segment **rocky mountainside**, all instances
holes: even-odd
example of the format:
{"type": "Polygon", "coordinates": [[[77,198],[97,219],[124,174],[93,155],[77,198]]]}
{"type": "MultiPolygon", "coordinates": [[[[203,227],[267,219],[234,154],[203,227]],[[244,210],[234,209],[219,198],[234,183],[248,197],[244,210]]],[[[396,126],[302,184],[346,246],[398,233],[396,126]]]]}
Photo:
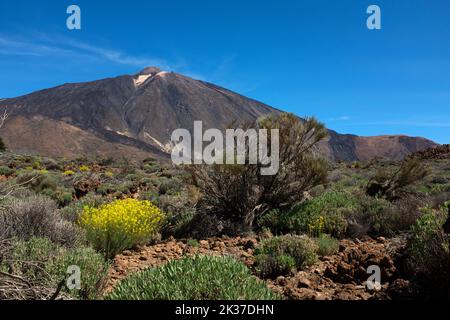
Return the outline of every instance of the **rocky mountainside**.
{"type": "MultiPolygon", "coordinates": [[[[69,157],[84,155],[120,156],[124,155],[142,158],[150,155],[159,158],[167,158],[170,150],[170,138],[172,131],[178,128],[192,129],[195,120],[202,120],[205,128],[224,128],[234,122],[239,121],[245,122],[252,121],[263,115],[281,112],[269,106],[209,83],[197,80],[175,73],[162,71],[154,67],[149,67],[134,75],[127,75],[90,82],[67,84],[11,99],[0,99],[0,111],[8,110],[9,118],[0,131],[0,135],[12,151],[69,157]]],[[[378,157],[393,159],[400,159],[409,154],[435,146],[434,142],[425,139],[402,136],[362,137],[351,135],[342,135],[330,130],[329,138],[321,145],[321,151],[332,160],[366,160],[378,157]]]]}
{"type": "Polygon", "coordinates": [[[411,157],[417,157],[423,160],[436,159],[446,159],[450,158],[450,144],[446,144],[434,148],[428,149],[412,154],[411,157]]]}

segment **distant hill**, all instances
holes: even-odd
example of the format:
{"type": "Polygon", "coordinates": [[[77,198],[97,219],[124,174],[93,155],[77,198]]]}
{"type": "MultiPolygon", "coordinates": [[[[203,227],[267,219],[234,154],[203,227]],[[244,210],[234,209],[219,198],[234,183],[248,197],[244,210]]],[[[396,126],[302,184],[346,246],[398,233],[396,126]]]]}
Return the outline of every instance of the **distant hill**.
{"type": "MultiPolygon", "coordinates": [[[[172,131],[178,128],[192,129],[195,120],[202,120],[205,128],[223,128],[236,121],[246,122],[255,120],[261,116],[282,111],[210,83],[193,79],[180,74],[162,71],[155,67],[149,67],[134,75],[127,75],[90,82],[67,84],[11,99],[0,99],[0,113],[6,108],[10,115],[0,133],[7,146],[13,151],[56,156],[72,157],[81,155],[128,156],[142,158],[150,155],[159,158],[167,158],[170,151],[170,138],[172,131]]],[[[360,137],[353,135],[343,135],[330,130],[329,138],[320,147],[322,153],[333,160],[367,160],[377,157],[397,160],[415,152],[421,151],[437,145],[428,139],[403,136],[360,137]]]]}

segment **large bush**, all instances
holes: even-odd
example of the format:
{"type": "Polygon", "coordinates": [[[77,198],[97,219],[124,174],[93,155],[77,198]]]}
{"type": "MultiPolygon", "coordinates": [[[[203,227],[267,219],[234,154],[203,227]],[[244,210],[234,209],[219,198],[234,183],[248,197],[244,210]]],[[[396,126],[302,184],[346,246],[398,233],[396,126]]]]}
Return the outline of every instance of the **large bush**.
{"type": "Polygon", "coordinates": [[[126,199],[124,200],[117,200],[109,204],[103,205],[97,208],[86,206],[84,209],[80,219],[80,224],[86,231],[87,238],[93,245],[98,250],[105,254],[106,258],[112,258],[116,254],[123,250],[148,240],[159,230],[164,219],[165,214],[149,201],[141,201],[133,199],[126,199]]]}
{"type": "Polygon", "coordinates": [[[13,174],[14,172],[14,170],[6,166],[0,166],[0,175],[7,176],[9,176],[13,174]]]}
{"type": "MultiPolygon", "coordinates": [[[[194,182],[202,192],[203,196],[198,206],[199,211],[202,215],[193,224],[199,226],[200,231],[211,231],[211,233],[234,233],[253,230],[255,220],[269,210],[289,207],[303,199],[304,192],[324,182],[327,174],[327,163],[313,152],[318,142],[322,140],[327,134],[325,127],[313,118],[303,121],[291,114],[283,114],[262,119],[257,123],[256,128],[271,130],[272,129],[279,129],[279,170],[276,174],[269,176],[261,176],[261,165],[195,165],[190,168],[194,182]],[[212,216],[211,223],[201,224],[209,219],[204,216],[212,216]],[[216,230],[209,230],[209,227],[223,227],[216,230]]],[[[250,150],[246,151],[246,159],[248,159],[250,150]]]]}
{"type": "Polygon", "coordinates": [[[39,196],[33,196],[22,200],[12,199],[0,206],[0,239],[6,239],[17,238],[23,240],[28,240],[33,237],[47,238],[56,243],[69,246],[75,245],[81,238],[80,229],[75,225],[64,219],[58,210],[55,202],[47,198],[39,196]]]}
{"type": "Polygon", "coordinates": [[[274,277],[288,274],[296,270],[300,270],[313,264],[316,260],[318,247],[314,241],[308,237],[304,236],[285,235],[264,240],[257,249],[256,254],[255,268],[260,276],[265,277],[274,277]]]}
{"type": "Polygon", "coordinates": [[[407,246],[407,268],[410,273],[417,281],[420,286],[421,294],[427,298],[441,298],[448,299],[450,291],[450,242],[449,235],[444,233],[442,227],[447,217],[446,211],[442,210],[436,210],[429,208],[423,209],[424,214],[418,219],[415,225],[411,228],[412,234],[410,240],[407,246]]]}
{"type": "Polygon", "coordinates": [[[391,202],[384,198],[378,198],[365,195],[360,195],[358,198],[359,204],[358,209],[349,216],[349,226],[347,232],[348,236],[357,237],[363,234],[367,234],[373,237],[385,236],[392,237],[402,232],[407,232],[416,221],[422,214],[419,209],[421,201],[412,196],[408,196],[404,198],[391,202]]]}
{"type": "Polygon", "coordinates": [[[410,158],[402,162],[400,166],[394,169],[380,168],[376,174],[371,179],[367,185],[366,192],[369,196],[378,197],[384,197],[390,200],[394,200],[399,199],[403,196],[408,193],[406,188],[425,178],[429,174],[429,170],[423,165],[420,159],[416,158],[410,158]]]}
{"type": "Polygon", "coordinates": [[[263,300],[278,299],[279,297],[268,289],[264,284],[251,275],[247,267],[243,264],[231,258],[225,257],[198,256],[171,261],[163,266],[144,270],[132,275],[120,282],[118,286],[106,299],[111,300],[263,300]]]}
{"type": "MultiPolygon", "coordinates": [[[[76,298],[87,299],[93,299],[98,298],[103,288],[104,282],[108,269],[108,265],[100,254],[96,253],[92,248],[86,247],[80,247],[69,249],[56,244],[47,239],[41,238],[31,238],[27,241],[17,240],[13,241],[8,251],[0,257],[0,271],[19,277],[28,282],[34,289],[34,295],[28,298],[39,299],[51,298],[40,295],[55,293],[58,286],[62,284],[62,291],[67,293],[76,298]],[[79,266],[81,274],[81,286],[80,290],[68,290],[65,285],[65,281],[69,266],[79,266]]],[[[0,299],[7,299],[17,297],[27,292],[22,292],[16,287],[5,282],[4,285],[4,290],[0,290],[0,299]]],[[[0,286],[3,280],[0,276],[0,286]]]]}

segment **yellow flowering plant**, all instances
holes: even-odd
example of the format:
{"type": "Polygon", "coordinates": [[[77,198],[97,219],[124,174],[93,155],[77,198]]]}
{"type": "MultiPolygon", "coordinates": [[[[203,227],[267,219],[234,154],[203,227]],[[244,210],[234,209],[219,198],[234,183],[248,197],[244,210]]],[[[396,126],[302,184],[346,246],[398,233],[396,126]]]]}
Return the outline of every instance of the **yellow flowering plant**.
{"type": "Polygon", "coordinates": [[[79,167],[79,169],[81,172],[85,172],[90,171],[90,169],[87,165],[83,165],[79,167]]]}
{"type": "Polygon", "coordinates": [[[111,203],[96,208],[85,206],[80,217],[80,225],[85,229],[88,240],[100,251],[108,258],[113,258],[117,253],[149,240],[161,227],[165,217],[164,213],[149,201],[132,199],[127,199],[123,200],[117,200],[111,203]]]}
{"type": "Polygon", "coordinates": [[[319,236],[322,234],[323,234],[325,227],[325,217],[323,216],[319,216],[314,219],[308,224],[308,234],[313,237],[319,236]]]}
{"type": "Polygon", "coordinates": [[[114,177],[114,173],[111,171],[107,171],[105,174],[106,177],[110,178],[114,177]]]}

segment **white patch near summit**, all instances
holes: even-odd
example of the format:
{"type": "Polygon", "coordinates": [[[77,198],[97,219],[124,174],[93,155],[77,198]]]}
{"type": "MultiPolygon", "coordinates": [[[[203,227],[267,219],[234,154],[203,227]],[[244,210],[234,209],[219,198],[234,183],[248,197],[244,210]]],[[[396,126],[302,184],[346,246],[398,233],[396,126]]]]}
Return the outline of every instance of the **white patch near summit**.
{"type": "Polygon", "coordinates": [[[146,75],[139,75],[137,79],[134,79],[135,85],[136,86],[138,87],[144,83],[149,78],[153,75],[152,74],[148,74],[146,75]]]}

